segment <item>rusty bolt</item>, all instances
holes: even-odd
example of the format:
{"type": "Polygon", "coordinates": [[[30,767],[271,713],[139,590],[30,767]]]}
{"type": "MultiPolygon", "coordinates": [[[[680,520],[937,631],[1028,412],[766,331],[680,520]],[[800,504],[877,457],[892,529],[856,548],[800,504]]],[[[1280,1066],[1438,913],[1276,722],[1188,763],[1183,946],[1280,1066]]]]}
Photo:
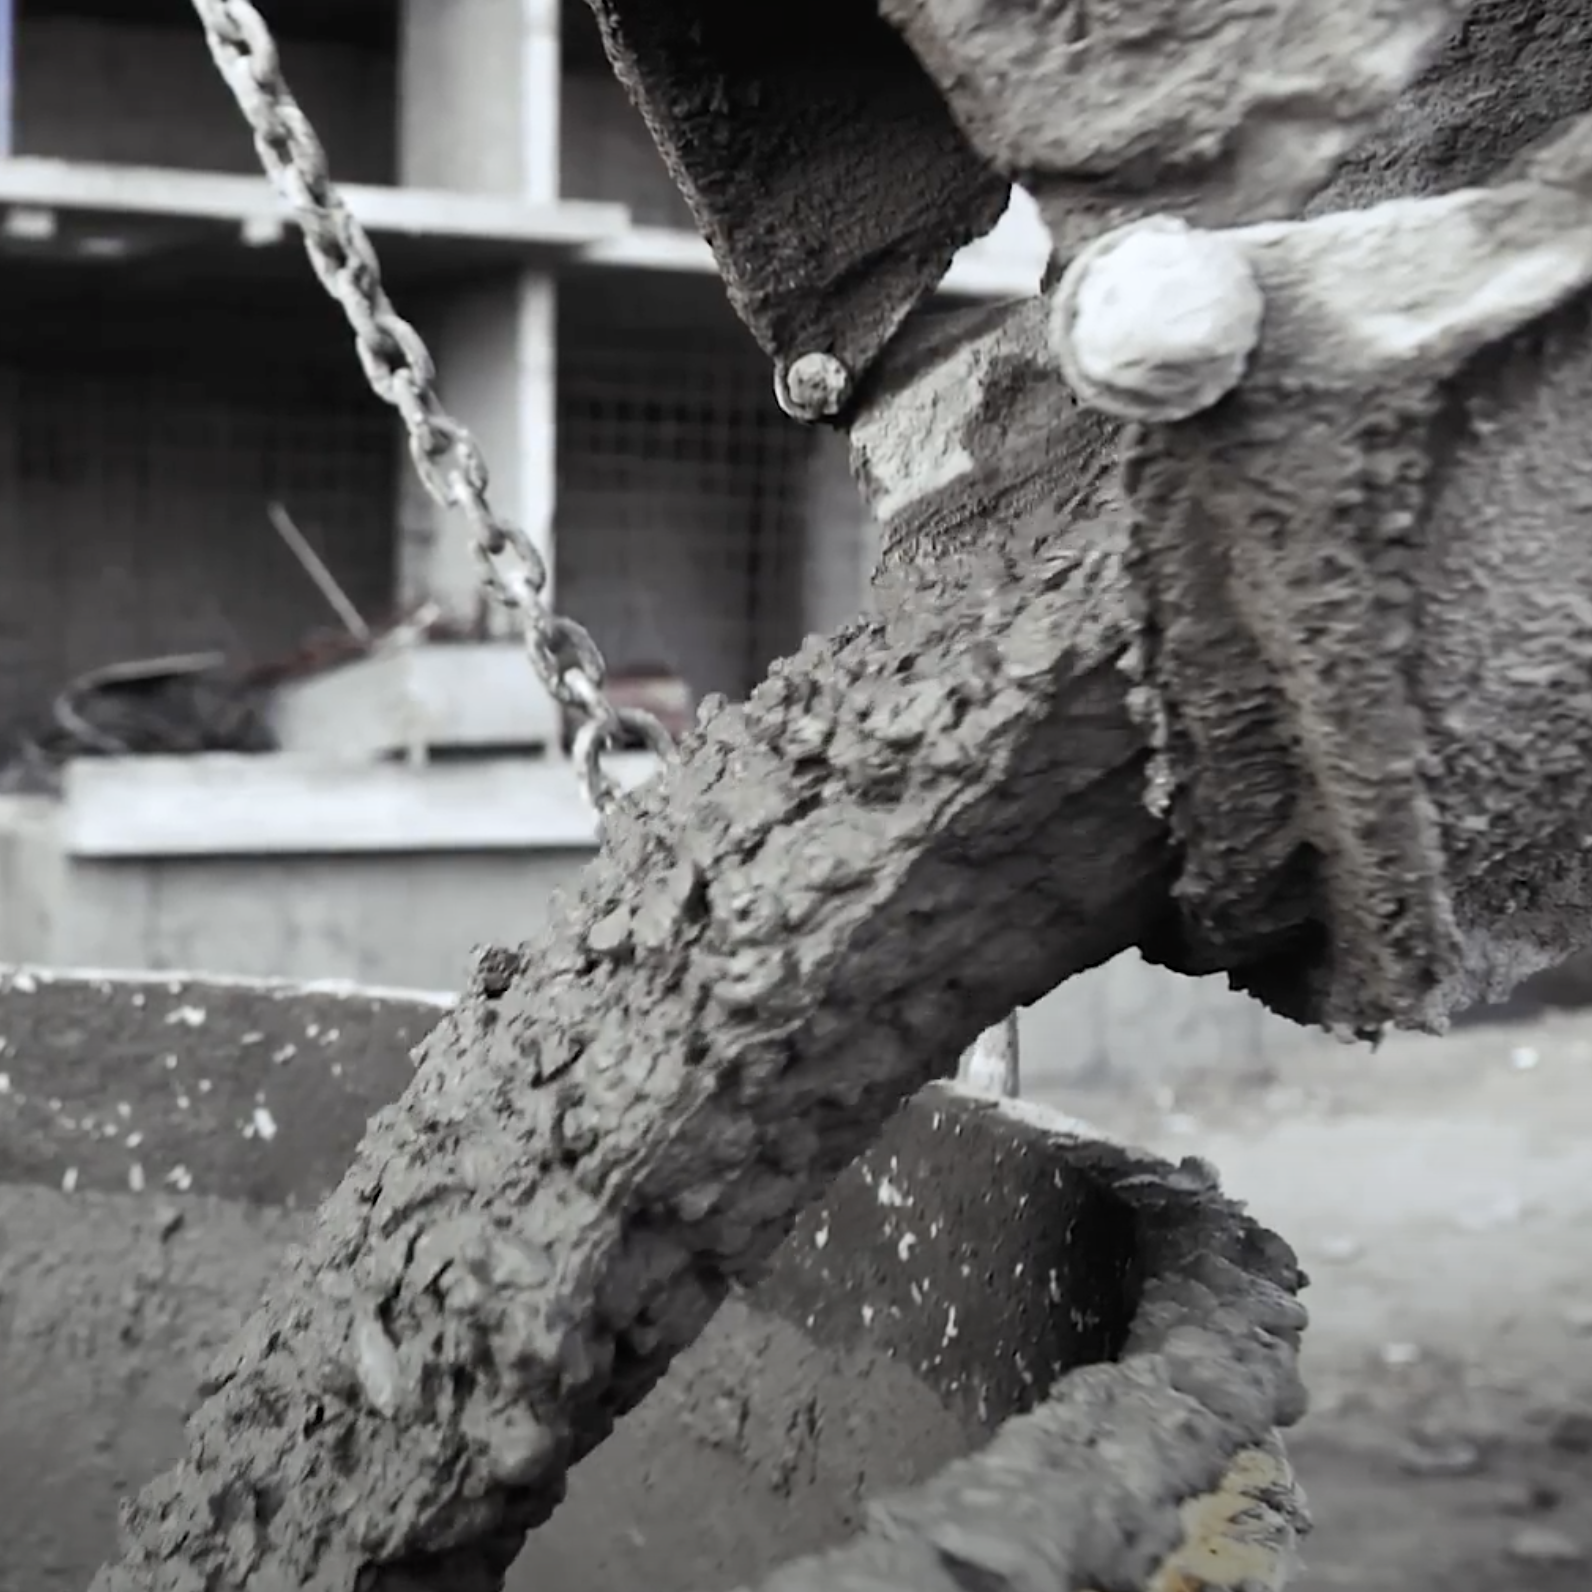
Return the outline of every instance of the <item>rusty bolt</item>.
{"type": "Polygon", "coordinates": [[[1185,419],[1213,406],[1238,385],[1260,338],[1265,302],[1249,261],[1239,244],[1221,233],[1198,231],[1175,217],[1155,217],[1109,233],[1088,246],[1072,261],[1053,294],[1048,338],[1065,376],[1083,404],[1126,419],[1165,423],[1185,419]]]}
{"type": "Polygon", "coordinates": [[[841,362],[830,353],[812,352],[800,356],[781,372],[776,382],[776,395],[783,410],[793,418],[807,424],[836,416],[850,396],[852,384],[851,374],[841,362]]]}

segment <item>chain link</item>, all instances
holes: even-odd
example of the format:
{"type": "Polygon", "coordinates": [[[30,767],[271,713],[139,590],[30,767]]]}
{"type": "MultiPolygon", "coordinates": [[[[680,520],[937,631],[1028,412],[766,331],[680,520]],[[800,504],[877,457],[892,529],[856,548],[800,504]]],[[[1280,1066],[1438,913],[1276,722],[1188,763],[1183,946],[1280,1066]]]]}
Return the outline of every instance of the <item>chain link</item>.
{"type": "Polygon", "coordinates": [[[485,589],[513,615],[534,668],[548,690],[577,723],[573,755],[583,791],[600,818],[619,792],[601,759],[626,737],[636,737],[661,758],[673,755],[673,743],[661,722],[648,712],[614,706],[605,694],[606,664],[593,638],[579,623],[552,612],[546,603],[547,565],[525,530],[498,517],[489,501],[489,470],[473,435],[440,403],[433,358],[417,331],[397,314],[386,294],[374,245],[332,182],[323,146],[285,81],[274,39],[260,12],[247,0],[191,0],[205,30],[211,54],[252,130],[260,162],[301,228],[310,263],[327,293],[340,305],[353,331],[357,355],[373,393],[397,411],[407,431],[413,464],[428,494],[444,509],[461,511],[470,527],[485,589]]]}

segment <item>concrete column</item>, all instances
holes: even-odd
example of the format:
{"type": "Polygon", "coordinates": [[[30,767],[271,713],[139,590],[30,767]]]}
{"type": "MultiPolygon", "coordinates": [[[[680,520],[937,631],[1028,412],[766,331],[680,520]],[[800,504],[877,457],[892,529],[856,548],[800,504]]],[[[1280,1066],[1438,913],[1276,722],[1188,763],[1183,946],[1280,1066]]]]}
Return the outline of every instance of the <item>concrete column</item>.
{"type": "Polygon", "coordinates": [[[399,142],[400,181],[407,186],[462,192],[522,195],[533,202],[550,202],[558,197],[559,11],[557,0],[404,0],[401,16],[399,142]]]}
{"type": "MultiPolygon", "coordinates": [[[[402,0],[400,47],[399,182],[410,187],[521,198],[529,205],[554,204],[558,200],[559,0],[402,0]]],[[[493,500],[499,511],[528,529],[551,566],[555,470],[556,280],[548,271],[530,271],[450,289],[416,318],[436,357],[444,400],[481,442],[493,475],[493,500]]],[[[475,615],[478,605],[478,575],[462,523],[432,506],[413,478],[406,459],[400,494],[399,593],[407,604],[430,598],[461,619],[475,615]]]]}

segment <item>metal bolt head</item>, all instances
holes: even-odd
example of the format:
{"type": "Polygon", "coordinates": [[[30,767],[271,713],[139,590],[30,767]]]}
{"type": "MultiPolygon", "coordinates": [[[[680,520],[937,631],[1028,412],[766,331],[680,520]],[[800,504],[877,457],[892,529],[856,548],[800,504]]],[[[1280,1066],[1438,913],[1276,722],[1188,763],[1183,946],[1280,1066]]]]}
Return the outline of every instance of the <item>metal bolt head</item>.
{"type": "Polygon", "coordinates": [[[852,381],[851,374],[839,359],[828,353],[812,352],[797,357],[776,378],[776,395],[783,410],[793,418],[807,424],[836,416],[840,412],[851,393],[852,381]]]}
{"type": "Polygon", "coordinates": [[[1106,235],[1081,252],[1066,271],[1052,301],[1048,337],[1065,375],[1083,403],[1126,419],[1166,422],[1182,420],[1213,406],[1237,386],[1260,339],[1265,303],[1251,264],[1240,246],[1224,234],[1197,230],[1175,217],[1154,217],[1106,235]]]}

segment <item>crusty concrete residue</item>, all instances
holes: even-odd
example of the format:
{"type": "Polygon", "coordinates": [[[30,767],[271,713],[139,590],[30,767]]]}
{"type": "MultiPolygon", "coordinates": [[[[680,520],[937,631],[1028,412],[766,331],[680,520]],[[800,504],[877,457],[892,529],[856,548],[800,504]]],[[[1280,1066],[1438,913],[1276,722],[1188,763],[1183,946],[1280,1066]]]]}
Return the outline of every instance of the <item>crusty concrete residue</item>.
{"type": "MultiPolygon", "coordinates": [[[[1191,423],[1135,439],[1127,472],[1137,511],[1135,574],[1147,611],[1145,654],[1162,754],[1153,792],[1180,791],[1171,816],[1188,858],[1179,888],[1194,951],[1181,965],[1241,967],[1239,980],[1284,1013],[1365,1034],[1389,1025],[1441,1028],[1457,1007],[1502,998],[1519,979],[1585,948],[1592,873],[1584,832],[1592,791],[1592,545],[1584,533],[1580,429],[1592,385],[1587,308],[1575,301],[1479,352],[1469,352],[1496,321],[1503,288],[1480,270],[1485,292],[1464,308],[1450,345],[1424,335],[1359,387],[1331,369],[1332,322],[1303,314],[1280,274],[1270,281],[1268,338],[1316,341],[1297,363],[1262,355],[1235,399],[1191,423]]],[[[1386,199],[1405,171],[1410,192],[1500,178],[1557,115],[1592,108],[1592,5],[1477,4],[1462,35],[1360,152],[1320,209],[1386,199]]],[[[1466,247],[1485,249],[1490,226],[1516,230],[1526,272],[1508,281],[1536,306],[1584,277],[1585,245],[1554,247],[1554,227],[1578,227],[1590,130],[1576,126],[1534,162],[1542,190],[1504,193],[1466,247]]],[[[1364,214],[1322,227],[1323,260],[1372,230],[1364,214]]],[[[1420,249],[1409,248],[1402,265],[1419,274],[1420,249]]],[[[1355,359],[1379,352],[1356,333],[1355,359]]],[[[1364,272],[1366,293],[1386,288],[1364,272]]]]}

